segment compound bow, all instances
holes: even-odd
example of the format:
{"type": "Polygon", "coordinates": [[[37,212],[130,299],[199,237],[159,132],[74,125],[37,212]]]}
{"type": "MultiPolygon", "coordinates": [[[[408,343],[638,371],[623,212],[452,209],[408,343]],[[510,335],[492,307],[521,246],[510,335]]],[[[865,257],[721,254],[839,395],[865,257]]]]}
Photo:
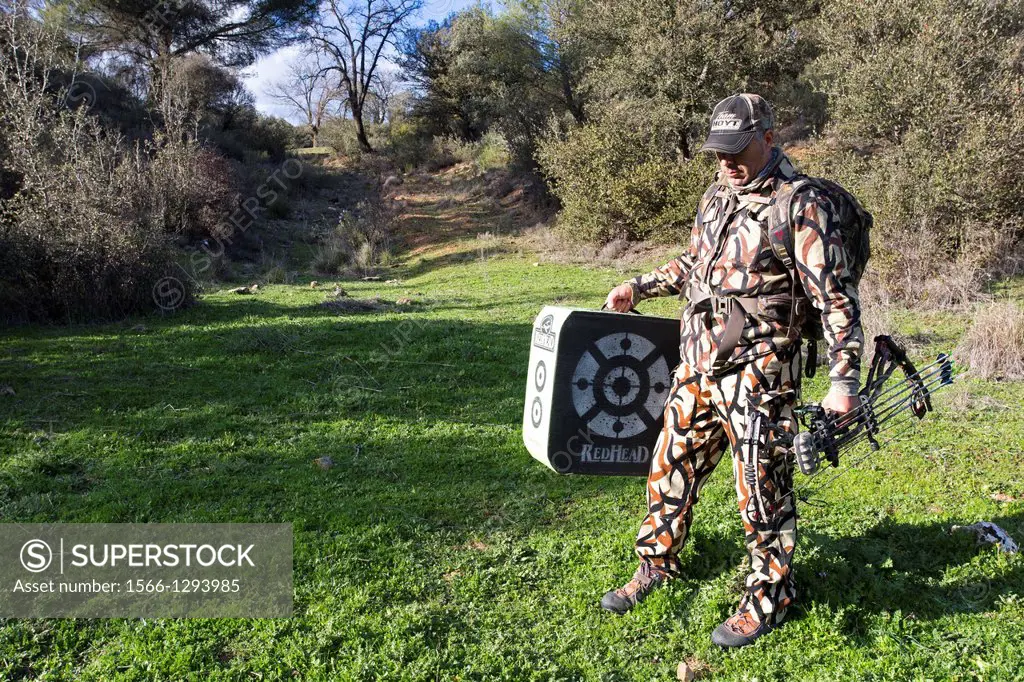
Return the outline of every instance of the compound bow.
{"type": "Polygon", "coordinates": [[[795,411],[804,429],[796,435],[782,435],[774,443],[793,447],[798,465],[802,473],[812,478],[823,471],[822,462],[838,467],[841,454],[864,442],[869,442],[872,452],[879,449],[878,435],[884,430],[893,438],[901,432],[892,434],[893,429],[922,418],[933,409],[931,397],[934,392],[953,383],[954,376],[953,365],[948,355],[940,354],[935,361],[918,370],[890,336],[875,336],[875,353],[864,387],[859,394],[862,404],[847,414],[837,415],[813,404],[796,407],[795,411]],[[901,369],[904,377],[893,385],[885,386],[896,370],[901,369]]]}

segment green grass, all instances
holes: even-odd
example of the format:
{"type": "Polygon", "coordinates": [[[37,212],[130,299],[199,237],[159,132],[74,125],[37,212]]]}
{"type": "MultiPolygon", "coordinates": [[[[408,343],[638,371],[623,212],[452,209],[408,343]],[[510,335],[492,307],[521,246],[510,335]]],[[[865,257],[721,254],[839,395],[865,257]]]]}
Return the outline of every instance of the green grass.
{"type": "MultiPolygon", "coordinates": [[[[0,624],[0,679],[530,679],[673,680],[678,661],[694,657],[709,665],[713,680],[799,680],[1023,679],[1024,561],[947,532],[951,525],[991,519],[1024,541],[1024,502],[996,502],[994,492],[1023,499],[1022,385],[967,382],[969,406],[929,416],[912,438],[878,454],[801,510],[796,566],[801,601],[786,626],[742,651],[723,653],[710,644],[709,632],[734,609],[745,572],[742,536],[729,465],[715,473],[699,506],[685,555],[686,575],[622,618],[598,608],[600,594],[628,578],[635,566],[631,543],[645,509],[642,479],[560,477],[531,459],[521,444],[520,426],[531,320],[548,302],[596,308],[621,275],[613,271],[533,263],[532,255],[474,259],[471,244],[465,260],[451,256],[407,264],[400,284],[345,282],[353,297],[414,298],[413,307],[339,316],[317,307],[328,286],[264,286],[255,297],[209,294],[200,305],[172,316],[139,318],[115,325],[7,330],[0,337],[0,384],[11,384],[17,395],[0,397],[0,512],[5,522],[293,522],[295,531],[295,617],[283,620],[9,620],[0,624]],[[322,454],[337,462],[328,472],[311,465],[322,454]]],[[[952,347],[965,321],[950,315],[901,320],[929,354],[952,347]]],[[[646,303],[643,311],[672,315],[676,301],[646,303]]],[[[805,389],[811,399],[824,393],[821,375],[805,389]]]]}

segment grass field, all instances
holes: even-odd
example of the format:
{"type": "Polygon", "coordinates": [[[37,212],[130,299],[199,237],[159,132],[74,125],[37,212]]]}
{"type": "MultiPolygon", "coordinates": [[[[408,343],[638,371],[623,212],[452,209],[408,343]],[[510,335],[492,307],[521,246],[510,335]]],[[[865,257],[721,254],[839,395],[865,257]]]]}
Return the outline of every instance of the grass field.
{"type": "MultiPolygon", "coordinates": [[[[264,679],[669,680],[680,660],[695,659],[714,680],[1024,680],[1024,559],[948,533],[950,526],[991,519],[1024,541],[1024,385],[965,381],[911,437],[873,457],[801,510],[796,568],[801,600],[788,624],[744,650],[725,653],[711,645],[708,634],[736,605],[745,570],[740,522],[728,465],[714,474],[698,507],[684,562],[687,574],[622,618],[599,610],[600,595],[628,578],[635,566],[631,544],[645,507],[642,479],[560,477],[529,458],[521,443],[520,426],[531,321],[545,303],[596,308],[621,272],[544,263],[503,243],[450,235],[445,243],[417,248],[391,276],[402,282],[343,282],[352,297],[413,298],[414,304],[344,315],[319,307],[334,283],[265,286],[254,297],[212,292],[191,310],[108,325],[7,330],[0,335],[0,381],[16,391],[0,397],[0,515],[7,522],[292,522],[295,530],[295,616],[279,620],[10,620],[0,623],[0,679],[173,680],[264,679]],[[311,462],[325,454],[337,464],[325,472],[311,462]]],[[[897,316],[919,359],[953,347],[967,321],[963,315],[897,316]]],[[[421,231],[450,224],[453,217],[424,202],[418,218],[421,231]]],[[[675,300],[645,303],[644,312],[673,315],[675,300]]],[[[808,397],[822,397],[822,376],[807,384],[808,397]]]]}

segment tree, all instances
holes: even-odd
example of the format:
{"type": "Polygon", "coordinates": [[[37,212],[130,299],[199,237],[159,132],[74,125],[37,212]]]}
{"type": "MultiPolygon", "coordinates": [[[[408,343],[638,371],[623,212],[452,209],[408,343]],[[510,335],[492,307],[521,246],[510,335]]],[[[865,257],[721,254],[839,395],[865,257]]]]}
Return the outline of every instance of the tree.
{"type": "Polygon", "coordinates": [[[577,24],[584,15],[581,0],[508,0],[508,14],[513,18],[537,55],[542,69],[556,85],[549,93],[551,97],[561,100],[559,105],[571,114],[577,124],[585,123],[584,100],[580,90],[587,56],[584,50],[585,46],[578,36],[580,30],[577,24]]]}
{"type": "Polygon", "coordinates": [[[404,79],[412,84],[416,95],[411,112],[423,125],[424,132],[430,135],[453,134],[464,140],[478,140],[486,130],[487,121],[481,120],[476,111],[472,93],[456,78],[448,77],[454,67],[456,56],[451,48],[451,34],[454,24],[465,16],[467,11],[451,15],[441,23],[431,21],[426,26],[412,29],[406,32],[400,46],[400,63],[404,79]]]}
{"type": "Polygon", "coordinates": [[[374,78],[366,104],[366,112],[373,123],[381,124],[388,120],[394,100],[400,91],[401,77],[399,72],[391,70],[392,71],[380,71],[374,78]]]}
{"type": "Polygon", "coordinates": [[[146,72],[151,100],[160,101],[159,91],[170,79],[173,61],[196,52],[206,54],[222,66],[239,67],[250,65],[260,56],[292,42],[303,35],[303,29],[316,14],[318,0],[63,0],[68,9],[65,20],[69,29],[83,38],[87,47],[95,54],[125,60],[146,72]]]}
{"type": "Polygon", "coordinates": [[[337,74],[346,97],[356,128],[357,139],[360,149],[366,152],[373,152],[364,125],[364,112],[367,99],[371,92],[386,49],[396,47],[396,38],[415,12],[422,8],[423,0],[355,0],[347,8],[341,0],[327,0],[324,12],[313,28],[312,38],[332,60],[325,70],[337,74]]]}
{"type": "Polygon", "coordinates": [[[796,98],[800,75],[818,49],[805,30],[817,10],[814,0],[770,0],[720,3],[703,0],[607,0],[570,7],[559,41],[571,56],[587,55],[574,93],[582,93],[586,116],[584,125],[564,117],[553,121],[537,155],[554,194],[563,204],[559,223],[567,235],[600,241],[622,238],[677,240],[687,234],[695,205],[705,189],[712,166],[707,155],[694,154],[707,129],[709,113],[717,101],[734,92],[758,92],[773,102],[779,125],[790,123],[802,107],[796,98]]]}
{"type": "Polygon", "coordinates": [[[330,74],[325,69],[322,50],[315,47],[301,54],[298,59],[291,63],[284,79],[271,85],[266,93],[276,101],[280,102],[304,117],[311,134],[313,147],[318,146],[318,135],[326,116],[332,113],[341,114],[341,111],[335,111],[344,100],[344,93],[331,83],[330,74]]]}
{"type": "Polygon", "coordinates": [[[442,24],[432,24],[409,35],[402,46],[405,77],[416,86],[419,97],[413,110],[425,134],[454,134],[466,140],[477,140],[490,129],[502,133],[516,162],[529,167],[534,161],[537,142],[552,115],[560,119],[566,115],[578,125],[586,121],[584,94],[580,87],[584,70],[582,44],[571,29],[579,16],[581,0],[508,0],[505,13],[497,15],[478,5],[449,16],[442,24]]]}
{"type": "MultiPolygon", "coordinates": [[[[817,48],[797,27],[814,17],[820,6],[813,0],[767,0],[757,3],[686,0],[668,4],[657,0],[611,0],[600,3],[582,3],[580,13],[570,27],[575,44],[591,63],[581,83],[594,105],[592,114],[601,115],[600,109],[628,105],[641,112],[660,108],[674,110],[678,152],[681,158],[691,158],[695,141],[703,135],[710,110],[719,99],[738,91],[758,92],[775,103],[788,93],[817,48]]],[[[785,122],[792,113],[787,107],[776,107],[777,118],[785,122]]]]}

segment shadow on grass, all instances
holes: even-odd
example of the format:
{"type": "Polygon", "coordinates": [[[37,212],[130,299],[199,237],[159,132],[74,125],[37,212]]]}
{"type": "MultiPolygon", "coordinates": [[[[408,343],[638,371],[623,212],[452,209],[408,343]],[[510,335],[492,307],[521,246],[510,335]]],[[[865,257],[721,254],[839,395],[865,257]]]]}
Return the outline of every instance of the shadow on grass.
{"type": "MultiPolygon", "coordinates": [[[[528,458],[519,435],[530,325],[434,320],[384,320],[362,315],[340,317],[282,307],[291,317],[250,328],[175,326],[132,335],[57,333],[48,330],[6,366],[17,395],[6,397],[4,453],[10,457],[0,473],[0,502],[7,518],[64,521],[268,521],[286,519],[313,528],[383,524],[402,536],[402,529],[529,526],[553,519],[557,508],[548,497],[564,498],[568,490],[597,484],[555,477],[528,458]],[[332,470],[318,471],[312,461],[327,454],[335,461],[332,470]]],[[[247,307],[269,316],[275,307],[261,302],[247,307]]],[[[199,322],[220,323],[224,316],[212,311],[199,322]]]]}
{"type": "Polygon", "coordinates": [[[847,634],[856,638],[870,631],[863,618],[872,614],[901,612],[906,619],[930,620],[954,613],[979,613],[993,610],[1001,595],[1024,593],[1024,573],[1019,564],[981,579],[973,578],[963,581],[948,580],[949,572],[970,564],[979,553],[999,551],[991,547],[979,547],[970,532],[949,532],[952,525],[969,525],[981,520],[993,521],[1018,541],[1024,538],[1024,512],[987,519],[962,519],[920,524],[883,521],[860,535],[834,538],[818,533],[806,532],[801,541],[802,546],[817,545],[819,556],[798,563],[801,602],[806,605],[823,603],[834,609],[843,608],[847,614],[847,634]]]}

